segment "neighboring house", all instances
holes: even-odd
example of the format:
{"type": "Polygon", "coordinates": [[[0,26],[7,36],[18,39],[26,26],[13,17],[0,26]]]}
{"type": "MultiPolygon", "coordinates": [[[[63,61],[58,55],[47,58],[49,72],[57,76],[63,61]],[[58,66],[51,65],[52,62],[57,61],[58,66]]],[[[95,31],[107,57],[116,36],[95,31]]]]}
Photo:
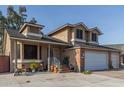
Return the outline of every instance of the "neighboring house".
{"type": "Polygon", "coordinates": [[[121,56],[120,54],[121,59],[121,63],[123,63],[124,65],[124,44],[111,44],[107,45],[103,45],[105,46],[117,49],[121,51],[121,56]]]}
{"type": "Polygon", "coordinates": [[[62,64],[63,61],[65,57],[69,57],[69,65],[73,65],[80,72],[84,70],[106,70],[111,68],[111,67],[115,68],[119,68],[120,63],[120,59],[119,54],[120,56],[120,51],[116,49],[100,45],[99,44],[98,39],[99,35],[102,35],[102,33],[97,27],[90,29],[85,25],[83,23],[71,24],[66,24],[60,27],[54,31],[49,33],[48,35],[44,35],[42,31],[42,30],[44,26],[42,25],[29,23],[26,23],[21,27],[20,31],[8,30],[10,29],[5,30],[4,43],[4,47],[3,52],[4,50],[4,55],[6,55],[10,57],[10,72],[13,72],[15,67],[21,68],[23,64],[24,65],[28,64],[32,62],[43,62],[48,70],[50,70],[51,63],[55,63],[62,64]]]}

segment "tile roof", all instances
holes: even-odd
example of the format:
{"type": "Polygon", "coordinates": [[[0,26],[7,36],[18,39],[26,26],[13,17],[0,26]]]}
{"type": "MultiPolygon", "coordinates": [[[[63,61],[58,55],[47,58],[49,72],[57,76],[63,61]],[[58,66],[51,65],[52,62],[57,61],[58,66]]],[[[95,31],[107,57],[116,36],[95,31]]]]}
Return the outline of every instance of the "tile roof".
{"type": "Polygon", "coordinates": [[[120,52],[120,50],[118,50],[118,49],[105,46],[96,44],[86,43],[82,43],[80,44],[76,44],[75,46],[67,47],[68,48],[73,48],[77,47],[86,48],[97,49],[95,48],[100,49],[111,50],[120,52]]]}
{"type": "Polygon", "coordinates": [[[82,22],[78,22],[80,23],[73,24],[67,23],[63,25],[52,31],[47,34],[47,35],[51,35],[52,34],[65,27],[69,27],[67,26],[71,27],[74,27],[79,25],[83,25],[85,28],[86,29],[88,30],[88,27],[82,22]]]}
{"type": "Polygon", "coordinates": [[[63,41],[50,37],[46,35],[42,35],[41,37],[33,36],[28,36],[30,35],[26,36],[24,35],[15,30],[9,30],[11,29],[7,30],[6,30],[10,37],[13,38],[23,39],[27,40],[25,39],[30,40],[45,41],[43,42],[47,41],[45,42],[58,43],[68,45],[69,45],[69,44],[63,41]]]}
{"type": "Polygon", "coordinates": [[[118,51],[120,50],[113,48],[101,45],[88,43],[81,43],[77,44],[74,46],[71,45],[65,42],[55,38],[45,35],[41,36],[42,37],[32,36],[26,36],[22,34],[15,30],[6,30],[10,37],[14,38],[23,39],[27,40],[25,39],[30,40],[34,40],[48,42],[54,43],[63,44],[67,45],[67,48],[72,48],[79,47],[84,48],[88,48],[97,49],[95,48],[100,49],[104,49],[118,51]]]}
{"type": "Polygon", "coordinates": [[[52,31],[47,34],[47,35],[51,35],[57,32],[57,31],[66,27],[75,27],[79,25],[83,25],[84,27],[87,31],[91,31],[95,30],[99,32],[100,36],[101,35],[103,34],[101,30],[97,27],[91,28],[90,29],[82,22],[78,22],[80,23],[73,24],[67,23],[63,25],[52,31]]]}

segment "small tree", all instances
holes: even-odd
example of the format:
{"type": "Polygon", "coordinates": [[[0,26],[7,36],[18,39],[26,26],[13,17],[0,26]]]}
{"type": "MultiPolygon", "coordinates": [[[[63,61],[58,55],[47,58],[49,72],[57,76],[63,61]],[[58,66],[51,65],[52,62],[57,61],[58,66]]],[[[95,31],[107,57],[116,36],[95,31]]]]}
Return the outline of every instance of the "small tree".
{"type": "Polygon", "coordinates": [[[2,14],[1,10],[0,13],[0,48],[2,53],[3,44],[4,32],[4,30],[7,24],[7,20],[6,19],[2,14]]]}

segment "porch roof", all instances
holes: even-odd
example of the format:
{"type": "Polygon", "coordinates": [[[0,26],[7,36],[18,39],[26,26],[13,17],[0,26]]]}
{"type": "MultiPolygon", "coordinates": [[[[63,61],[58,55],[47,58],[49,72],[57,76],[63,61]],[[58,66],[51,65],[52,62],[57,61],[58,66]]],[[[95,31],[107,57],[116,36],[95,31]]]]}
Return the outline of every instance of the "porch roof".
{"type": "Polygon", "coordinates": [[[42,37],[34,36],[27,36],[29,35],[26,36],[22,34],[18,31],[14,30],[9,30],[11,29],[7,30],[6,30],[8,34],[10,37],[10,38],[19,40],[23,40],[37,42],[48,43],[52,44],[65,45],[69,45],[69,44],[65,42],[52,37],[45,35],[40,36],[42,37]]]}

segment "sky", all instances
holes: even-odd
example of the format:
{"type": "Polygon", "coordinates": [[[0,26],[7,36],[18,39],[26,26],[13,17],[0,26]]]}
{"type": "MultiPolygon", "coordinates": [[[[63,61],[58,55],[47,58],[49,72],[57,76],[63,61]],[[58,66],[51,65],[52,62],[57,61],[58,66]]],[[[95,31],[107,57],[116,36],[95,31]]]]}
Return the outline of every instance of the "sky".
{"type": "MultiPolygon", "coordinates": [[[[51,31],[52,31],[61,26],[67,23],[71,23],[74,24],[79,22],[83,22],[84,24],[88,26],[88,28],[96,27],[97,26],[103,33],[104,34],[99,37],[99,43],[102,44],[124,44],[124,6],[88,6],[84,5],[78,6],[56,6],[58,5],[52,6],[42,6],[44,5],[38,6],[35,5],[31,6],[26,6],[27,10],[28,20],[31,20],[34,16],[38,23],[45,26],[43,30],[44,33],[46,34],[51,31]]],[[[7,14],[6,11],[7,6],[0,6],[0,9],[3,13],[5,15],[7,14]]],[[[18,8],[18,6],[15,6],[15,10],[19,9],[18,8]]]]}

